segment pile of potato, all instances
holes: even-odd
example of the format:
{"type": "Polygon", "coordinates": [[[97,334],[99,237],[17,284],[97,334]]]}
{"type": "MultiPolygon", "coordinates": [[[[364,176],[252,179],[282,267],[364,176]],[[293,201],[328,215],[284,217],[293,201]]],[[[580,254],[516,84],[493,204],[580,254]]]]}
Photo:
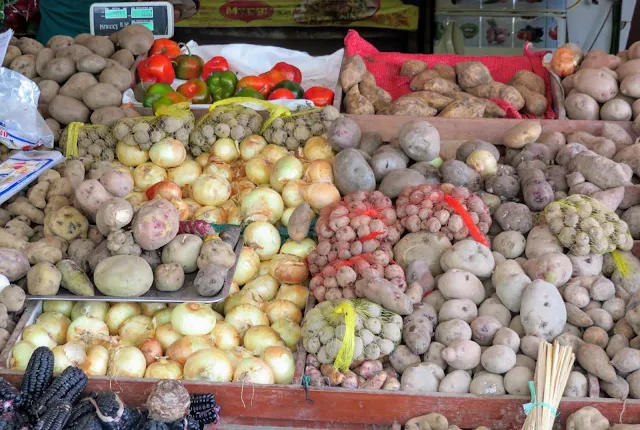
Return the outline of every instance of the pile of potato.
{"type": "Polygon", "coordinates": [[[46,47],[36,40],[26,37],[12,39],[3,62],[3,67],[7,67],[20,73],[37,83],[40,89],[39,110],[54,133],[57,142],[61,128],[72,122],[112,125],[118,119],[139,115],[133,108],[121,107],[122,93],[131,86],[133,78],[131,71],[136,56],[146,53],[154,42],[153,32],[141,25],[131,25],[109,37],[80,34],[74,38],[67,36],[54,36],[47,43],[46,47]]]}
{"type": "Polygon", "coordinates": [[[499,99],[509,103],[518,111],[540,117],[544,115],[547,109],[546,90],[544,80],[534,73],[526,70],[520,70],[513,75],[508,84],[495,82],[486,66],[478,61],[459,62],[453,67],[438,63],[431,70],[425,62],[418,60],[407,60],[402,65],[398,75],[411,79],[409,85],[410,93],[393,100],[390,94],[377,86],[375,78],[366,68],[364,60],[358,54],[348,58],[343,64],[339,80],[345,94],[344,103],[346,112],[351,114],[368,115],[376,114],[431,117],[435,116],[451,118],[498,118],[506,116],[506,111],[489,99],[499,99]]]}
{"type": "Polygon", "coordinates": [[[297,112],[290,116],[285,116],[274,119],[264,131],[264,136],[268,143],[284,146],[289,150],[293,151],[304,145],[306,141],[312,137],[325,134],[333,121],[340,117],[338,110],[330,105],[323,108],[319,111],[303,112],[305,111],[297,112]]]}

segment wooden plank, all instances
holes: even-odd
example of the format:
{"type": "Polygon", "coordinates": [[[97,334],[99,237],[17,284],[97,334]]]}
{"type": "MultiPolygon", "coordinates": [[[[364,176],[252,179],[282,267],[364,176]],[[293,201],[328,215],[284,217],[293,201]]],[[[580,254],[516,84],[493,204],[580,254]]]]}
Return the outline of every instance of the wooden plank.
{"type": "MultiPolygon", "coordinates": [[[[314,402],[310,405],[305,398],[305,390],[301,387],[283,386],[257,386],[226,383],[217,384],[185,381],[186,388],[193,393],[213,392],[222,408],[223,423],[236,424],[274,425],[282,427],[366,429],[372,429],[374,425],[388,425],[405,422],[412,417],[436,411],[445,415],[453,423],[462,428],[474,428],[485,425],[495,430],[519,430],[525,420],[522,405],[530,400],[524,397],[508,396],[484,397],[469,395],[454,396],[439,394],[420,395],[403,392],[395,392],[318,388],[309,389],[308,396],[314,402]]],[[[567,399],[560,404],[560,420],[564,423],[569,415],[584,406],[594,406],[613,423],[640,423],[640,400],[621,401],[610,399],[567,399]]],[[[141,406],[145,401],[155,381],[146,379],[113,379],[106,377],[91,378],[86,391],[102,391],[111,390],[119,393],[128,406],[141,406]]],[[[13,384],[20,386],[22,376],[21,372],[1,371],[0,374],[13,384]]]]}

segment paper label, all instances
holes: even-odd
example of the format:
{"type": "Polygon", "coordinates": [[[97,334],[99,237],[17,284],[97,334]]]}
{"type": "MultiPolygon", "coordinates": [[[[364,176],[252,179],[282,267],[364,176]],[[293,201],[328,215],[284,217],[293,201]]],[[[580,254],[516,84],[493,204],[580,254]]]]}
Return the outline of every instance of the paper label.
{"type": "Polygon", "coordinates": [[[55,166],[64,160],[64,156],[58,151],[34,151],[32,152],[23,152],[15,154],[0,164],[0,204],[3,203],[22,189],[26,187],[45,171],[55,166]]]}

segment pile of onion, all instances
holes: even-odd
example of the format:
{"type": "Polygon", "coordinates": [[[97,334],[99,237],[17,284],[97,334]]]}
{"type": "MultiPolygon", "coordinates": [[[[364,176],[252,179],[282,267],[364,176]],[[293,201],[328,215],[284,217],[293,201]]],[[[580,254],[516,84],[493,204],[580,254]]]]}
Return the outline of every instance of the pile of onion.
{"type": "Polygon", "coordinates": [[[163,168],[171,168],[179,166],[186,160],[186,149],[182,143],[176,139],[170,138],[165,138],[153,144],[149,151],[149,157],[153,163],[163,168]]]}
{"type": "Polygon", "coordinates": [[[265,221],[274,224],[280,219],[284,210],[284,204],[281,195],[273,189],[263,186],[254,189],[245,195],[241,202],[241,209],[244,222],[265,221]]]}

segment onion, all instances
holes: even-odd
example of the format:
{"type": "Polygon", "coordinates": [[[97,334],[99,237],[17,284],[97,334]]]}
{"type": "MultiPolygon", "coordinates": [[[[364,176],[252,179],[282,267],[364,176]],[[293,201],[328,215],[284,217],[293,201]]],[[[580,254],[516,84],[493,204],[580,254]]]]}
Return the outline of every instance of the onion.
{"type": "Polygon", "coordinates": [[[229,182],[224,178],[217,176],[203,174],[197,178],[192,187],[193,191],[193,198],[200,204],[206,206],[219,206],[229,198],[231,193],[231,187],[229,182]]]}
{"type": "Polygon", "coordinates": [[[324,182],[314,182],[309,184],[305,191],[305,199],[313,209],[320,210],[329,205],[337,202],[341,199],[339,191],[332,183],[324,182]]]}
{"type": "Polygon", "coordinates": [[[147,316],[152,317],[160,311],[167,309],[166,303],[154,302],[144,302],[139,304],[142,310],[142,314],[147,316]]]}
{"type": "MultiPolygon", "coordinates": [[[[224,316],[221,314],[214,310],[215,320],[216,318],[216,324],[219,322],[224,322],[224,316]]],[[[213,309],[213,305],[212,307],[213,303],[212,305],[211,303],[206,305],[210,306],[213,309]]]]}
{"type": "Polygon", "coordinates": [[[281,196],[274,190],[270,188],[262,186],[255,189],[246,194],[241,203],[241,209],[245,222],[266,221],[275,224],[280,218],[284,209],[284,204],[281,196]]]}
{"type": "MultiPolygon", "coordinates": [[[[241,209],[238,205],[234,204],[229,204],[227,210],[227,224],[241,225],[243,221],[243,218],[241,209]]],[[[232,203],[230,200],[228,203],[232,203]]]]}
{"type": "Polygon", "coordinates": [[[71,323],[70,319],[64,315],[58,312],[45,312],[40,315],[36,321],[36,325],[40,326],[55,340],[57,344],[62,344],[66,342],[66,336],[68,328],[71,323]]]}
{"type": "Polygon", "coordinates": [[[190,211],[188,205],[180,198],[174,198],[170,200],[170,203],[175,206],[178,212],[180,221],[185,221],[189,219],[190,217],[190,211]]]}
{"type": "Polygon", "coordinates": [[[271,260],[264,260],[266,261],[261,261],[260,266],[258,272],[258,276],[269,275],[270,271],[270,266],[272,262],[271,260]]]}
{"type": "Polygon", "coordinates": [[[310,163],[307,167],[304,174],[304,180],[308,182],[326,182],[333,183],[334,181],[333,167],[331,162],[326,160],[317,160],[310,163]]]}
{"type": "Polygon", "coordinates": [[[292,351],[297,351],[297,344],[301,337],[301,326],[288,319],[281,319],[275,321],[271,326],[274,330],[278,332],[281,338],[286,344],[287,347],[292,351]]]}
{"type": "Polygon", "coordinates": [[[192,302],[190,303],[182,303],[173,309],[171,319],[172,326],[179,332],[184,335],[204,335],[210,333],[216,323],[216,316],[211,307],[205,304],[192,302]]]}
{"type": "Polygon", "coordinates": [[[128,318],[141,314],[141,308],[137,303],[129,302],[120,302],[118,303],[114,303],[109,309],[106,315],[105,321],[111,335],[117,335],[121,326],[128,318]]]}
{"type": "Polygon", "coordinates": [[[255,291],[251,291],[243,289],[243,290],[236,293],[230,295],[225,299],[223,310],[226,316],[233,308],[242,304],[249,304],[263,310],[266,304],[255,291]]]}
{"type": "Polygon", "coordinates": [[[211,224],[223,224],[227,223],[227,218],[228,214],[226,210],[220,207],[208,206],[201,206],[193,215],[193,219],[202,220],[207,222],[211,224]]]}
{"type": "Polygon", "coordinates": [[[256,155],[260,153],[267,145],[267,141],[263,137],[259,135],[251,135],[246,137],[240,142],[239,147],[240,156],[242,160],[246,161],[252,158],[256,155]]]}
{"type": "Polygon", "coordinates": [[[276,255],[281,245],[281,239],[278,231],[271,223],[259,221],[250,224],[245,228],[244,235],[244,243],[254,248],[261,260],[269,260],[275,255],[276,255]]]}
{"type": "Polygon", "coordinates": [[[279,159],[275,165],[270,175],[270,184],[273,189],[279,192],[281,192],[286,183],[292,180],[301,179],[303,172],[303,164],[294,156],[288,155],[279,159]]]}
{"type": "Polygon", "coordinates": [[[482,175],[492,175],[496,174],[497,170],[497,161],[495,157],[488,151],[484,150],[475,150],[469,154],[466,160],[466,164],[473,169],[482,175]]]}
{"type": "Polygon", "coordinates": [[[98,320],[105,321],[107,313],[110,307],[109,303],[100,301],[80,301],[75,303],[72,310],[71,315],[71,320],[74,321],[81,316],[85,316],[100,319],[98,320]]]}
{"type": "Polygon", "coordinates": [[[166,351],[167,356],[173,360],[183,365],[189,357],[199,350],[201,350],[215,347],[215,345],[207,336],[184,336],[172,344],[166,351]]]}
{"type": "Polygon", "coordinates": [[[116,146],[116,155],[119,161],[126,166],[131,167],[135,167],[144,163],[149,160],[149,152],[141,150],[138,145],[133,146],[125,144],[124,142],[118,142],[116,146]]]}
{"type": "Polygon", "coordinates": [[[148,200],[145,193],[143,192],[131,192],[130,194],[125,197],[125,198],[133,207],[134,211],[137,211],[144,203],[148,201],[148,200]]]}
{"type": "Polygon", "coordinates": [[[217,382],[231,382],[233,375],[233,366],[223,351],[216,348],[209,348],[197,352],[188,358],[184,366],[183,373],[185,379],[194,380],[203,380],[217,382]]]}
{"type": "Polygon", "coordinates": [[[69,301],[47,300],[43,302],[43,312],[58,312],[68,317],[72,316],[71,315],[72,309],[75,302],[69,301]]]}
{"type": "Polygon", "coordinates": [[[182,371],[182,366],[178,363],[172,360],[167,359],[163,357],[157,361],[149,365],[146,370],[144,376],[145,378],[162,379],[182,379],[183,376],[182,371]]]}
{"type": "Polygon", "coordinates": [[[142,344],[144,340],[154,336],[154,327],[150,316],[143,315],[136,315],[126,320],[121,326],[119,330],[119,335],[122,343],[128,346],[130,345],[138,347],[142,344]]]}
{"type": "Polygon", "coordinates": [[[153,315],[152,320],[154,327],[157,328],[167,323],[170,323],[172,310],[171,308],[166,308],[158,312],[153,315]]]}
{"type": "Polygon", "coordinates": [[[233,326],[242,337],[245,333],[250,327],[257,326],[269,326],[269,320],[266,314],[257,307],[249,304],[240,304],[232,309],[227,315],[226,313],[225,322],[233,326]]]}
{"type": "Polygon", "coordinates": [[[234,140],[227,138],[220,138],[214,143],[210,150],[210,154],[218,159],[227,163],[230,163],[236,160],[240,157],[239,150],[234,140]]]}
{"type": "Polygon", "coordinates": [[[290,217],[293,213],[295,209],[294,207],[287,207],[283,212],[283,214],[280,221],[284,227],[288,227],[289,219],[290,217]]]}
{"type": "Polygon", "coordinates": [[[333,151],[326,138],[321,136],[316,136],[307,140],[305,144],[303,149],[303,153],[305,158],[310,161],[319,160],[325,160],[334,158],[335,155],[333,151]]]}
{"type": "MultiPolygon", "coordinates": [[[[229,294],[233,294],[240,291],[240,288],[238,284],[234,281],[232,281],[229,291],[229,294]]],[[[220,303],[213,303],[212,306],[212,308],[216,305],[220,303]]],[[[215,311],[219,313],[221,312],[219,311],[215,311]]]]}
{"type": "Polygon", "coordinates": [[[190,214],[195,214],[198,209],[202,207],[198,202],[191,198],[183,198],[183,200],[187,205],[189,209],[190,214]]]}
{"type": "Polygon", "coordinates": [[[164,168],[150,162],[146,162],[137,166],[132,173],[134,180],[135,188],[145,191],[153,185],[159,182],[167,180],[167,174],[164,168]]]}
{"type": "Polygon", "coordinates": [[[259,355],[265,347],[276,345],[285,346],[284,342],[280,337],[278,333],[268,325],[262,325],[249,328],[244,335],[243,340],[243,346],[249,350],[255,355],[259,355]]]}
{"type": "Polygon", "coordinates": [[[254,278],[258,271],[260,263],[260,259],[257,253],[251,248],[244,246],[241,251],[238,260],[236,264],[236,268],[233,279],[239,285],[243,285],[253,278],[254,278]]]}
{"type": "Polygon", "coordinates": [[[81,316],[71,323],[67,332],[67,342],[76,342],[83,343],[87,345],[92,345],[99,344],[104,341],[109,339],[109,330],[105,322],[96,318],[81,316]]]}
{"type": "Polygon", "coordinates": [[[86,351],[86,359],[80,367],[88,376],[103,376],[107,374],[109,359],[109,352],[103,345],[95,345],[90,347],[86,351]]]}
{"type": "Polygon", "coordinates": [[[241,339],[239,334],[235,328],[229,324],[224,322],[221,322],[216,324],[216,325],[212,331],[209,335],[209,338],[215,343],[216,347],[222,350],[227,350],[241,345],[241,339]]]}
{"type": "Polygon", "coordinates": [[[182,192],[181,187],[177,184],[171,181],[161,181],[148,188],[145,193],[148,199],[148,200],[152,200],[156,198],[156,197],[163,198],[170,201],[173,199],[182,197],[182,192]]]}
{"type": "Polygon", "coordinates": [[[168,350],[174,343],[183,337],[178,331],[174,329],[170,323],[165,323],[157,327],[155,331],[155,337],[160,343],[164,351],[168,350]]]}
{"type": "Polygon", "coordinates": [[[257,185],[262,185],[269,184],[271,172],[272,172],[272,164],[267,161],[264,157],[260,156],[256,156],[247,161],[245,165],[245,173],[248,180],[257,185]]]}
{"type": "Polygon", "coordinates": [[[108,375],[112,377],[123,377],[140,378],[144,377],[146,366],[145,358],[142,352],[137,348],[133,346],[127,346],[116,349],[112,356],[108,366],[108,375]]]}
{"type": "Polygon", "coordinates": [[[141,344],[139,348],[142,352],[144,354],[147,366],[153,363],[163,356],[163,349],[161,343],[157,339],[153,338],[148,338],[141,344]]]}
{"type": "Polygon", "coordinates": [[[275,165],[279,159],[289,154],[287,149],[281,146],[274,144],[268,144],[259,154],[266,159],[271,165],[275,165]]]}
{"type": "Polygon", "coordinates": [[[289,238],[282,246],[280,250],[280,254],[290,254],[295,255],[301,258],[306,259],[309,254],[316,248],[317,244],[313,239],[309,238],[304,238],[301,242],[297,242],[289,238]]]}
{"type": "Polygon", "coordinates": [[[208,164],[209,164],[209,160],[210,154],[208,153],[203,153],[196,157],[195,161],[203,168],[208,164]]]}
{"type": "Polygon", "coordinates": [[[86,361],[87,355],[85,351],[86,345],[77,343],[66,343],[68,344],[56,346],[52,350],[54,361],[53,371],[56,375],[60,373],[68,367],[72,366],[79,367],[86,361]]]}
{"type": "Polygon", "coordinates": [[[23,331],[22,336],[23,339],[29,342],[37,347],[44,346],[50,349],[54,348],[57,344],[55,337],[50,334],[42,327],[38,325],[27,326],[23,331]]]}
{"type": "Polygon", "coordinates": [[[253,357],[253,354],[248,350],[242,346],[238,346],[228,350],[224,351],[226,356],[230,361],[234,369],[240,361],[244,360],[244,359],[253,357]]]}
{"type": "Polygon", "coordinates": [[[271,346],[264,349],[260,357],[270,367],[274,374],[274,379],[276,384],[290,384],[292,383],[295,371],[295,363],[292,352],[288,348],[280,346],[271,346]]]}
{"type": "Polygon", "coordinates": [[[181,187],[192,184],[202,173],[202,168],[198,162],[194,160],[187,159],[180,165],[176,167],[167,170],[167,176],[169,180],[174,182],[181,187]]]}
{"type": "Polygon", "coordinates": [[[241,292],[251,291],[256,293],[258,298],[265,302],[267,302],[275,298],[278,291],[279,285],[278,281],[271,275],[267,274],[268,275],[262,275],[254,279],[245,285],[241,292]]]}
{"type": "Polygon", "coordinates": [[[256,188],[256,185],[248,179],[243,179],[236,181],[232,182],[232,190],[231,197],[233,197],[240,201],[251,191],[256,188]]]}
{"type": "Polygon", "coordinates": [[[294,208],[303,203],[304,201],[304,192],[307,186],[307,182],[301,179],[297,179],[286,182],[283,187],[281,191],[284,204],[288,207],[294,208]]]}
{"type": "Polygon", "coordinates": [[[36,348],[32,343],[25,340],[20,340],[22,341],[17,342],[12,349],[10,361],[9,365],[12,370],[18,370],[22,371],[26,370],[27,366],[32,355],[36,348]]]}
{"type": "Polygon", "coordinates": [[[232,181],[232,171],[231,167],[228,163],[222,162],[218,162],[214,161],[209,164],[203,169],[203,173],[205,174],[222,177],[231,183],[232,181]]]}
{"type": "Polygon", "coordinates": [[[305,308],[307,303],[309,292],[308,288],[303,285],[299,284],[282,284],[279,289],[277,294],[276,299],[286,300],[294,303],[301,311],[305,308]]]}
{"type": "Polygon", "coordinates": [[[294,303],[288,300],[281,299],[277,299],[268,303],[265,310],[270,322],[273,323],[280,319],[287,318],[298,324],[300,324],[302,317],[301,309],[294,303]]]}
{"type": "Polygon", "coordinates": [[[280,283],[294,284],[306,281],[309,276],[309,271],[305,259],[291,254],[277,254],[271,259],[270,274],[280,283]]]}
{"type": "Polygon", "coordinates": [[[233,374],[233,382],[247,383],[252,384],[273,384],[275,381],[275,377],[273,372],[269,366],[262,359],[255,357],[242,360],[238,363],[233,374]]]}
{"type": "Polygon", "coordinates": [[[165,138],[152,145],[149,151],[149,157],[153,163],[163,168],[170,168],[179,166],[186,158],[186,150],[183,144],[178,140],[171,138],[165,138]]]}

